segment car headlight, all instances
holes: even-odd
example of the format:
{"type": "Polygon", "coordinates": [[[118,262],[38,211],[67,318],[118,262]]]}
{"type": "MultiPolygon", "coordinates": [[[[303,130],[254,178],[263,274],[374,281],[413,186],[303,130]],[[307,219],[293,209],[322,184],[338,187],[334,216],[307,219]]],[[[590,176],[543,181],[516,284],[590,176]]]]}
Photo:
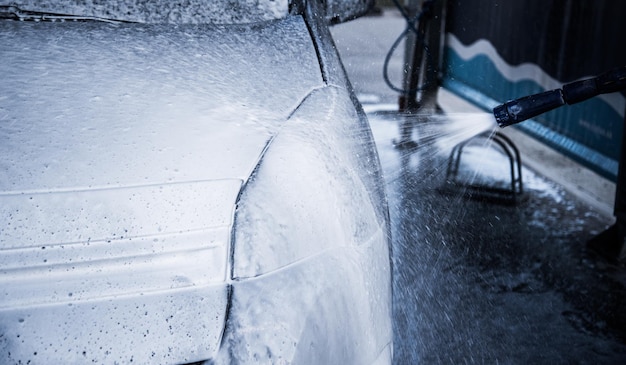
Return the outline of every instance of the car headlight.
{"type": "Polygon", "coordinates": [[[242,192],[236,215],[233,277],[238,278],[249,278],[273,271],[331,248],[355,246],[365,242],[385,225],[386,218],[385,201],[380,189],[378,162],[368,126],[360,123],[350,99],[333,88],[326,88],[315,92],[308,97],[292,116],[269,146],[257,170],[242,192]]]}
{"type": "Polygon", "coordinates": [[[386,207],[380,188],[379,166],[368,125],[357,115],[350,97],[340,89],[329,87],[313,92],[299,107],[269,146],[253,176],[242,191],[236,213],[233,248],[233,288],[228,322],[223,344],[223,355],[234,361],[321,363],[371,363],[389,348],[391,340],[390,271],[386,207]]]}

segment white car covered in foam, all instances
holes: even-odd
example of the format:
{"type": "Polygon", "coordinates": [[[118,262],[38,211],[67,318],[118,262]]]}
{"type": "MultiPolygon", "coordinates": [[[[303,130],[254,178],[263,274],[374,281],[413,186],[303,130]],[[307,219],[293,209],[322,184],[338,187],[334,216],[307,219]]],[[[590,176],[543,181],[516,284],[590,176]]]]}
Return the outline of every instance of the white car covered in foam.
{"type": "Polygon", "coordinates": [[[328,24],[361,14],[371,5],[369,1],[166,1],[26,0],[0,3],[0,47],[2,51],[0,93],[0,364],[129,364],[194,363],[390,364],[392,355],[391,294],[388,215],[378,158],[366,118],[352,92],[328,30],[328,24]]]}

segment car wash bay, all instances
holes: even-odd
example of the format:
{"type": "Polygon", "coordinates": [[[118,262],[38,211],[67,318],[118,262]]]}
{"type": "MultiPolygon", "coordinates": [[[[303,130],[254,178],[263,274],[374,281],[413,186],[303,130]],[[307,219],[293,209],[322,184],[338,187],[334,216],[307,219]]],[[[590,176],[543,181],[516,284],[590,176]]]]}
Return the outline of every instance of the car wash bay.
{"type": "MultiPolygon", "coordinates": [[[[384,170],[392,220],[394,279],[394,355],[396,364],[521,363],[579,363],[610,364],[626,362],[626,271],[622,263],[610,263],[586,250],[586,242],[613,223],[610,205],[583,198],[568,187],[541,172],[541,165],[562,164],[558,153],[554,155],[540,144],[532,151],[532,142],[513,132],[513,137],[521,138],[524,190],[515,200],[497,198],[446,183],[446,173],[451,150],[456,144],[483,130],[493,130],[484,123],[491,116],[445,90],[439,91],[438,102],[444,113],[413,116],[413,139],[418,147],[409,150],[395,148],[393,141],[399,138],[399,126],[407,119],[397,112],[398,94],[388,88],[382,77],[384,56],[406,25],[398,11],[384,8],[382,14],[362,18],[334,27],[332,31],[347,71],[370,120],[384,170]]],[[[496,146],[480,142],[467,150],[460,165],[460,175],[484,185],[505,186],[509,178],[508,161],[496,146]]],[[[390,58],[390,70],[401,67],[403,54],[401,49],[390,58]]]]}

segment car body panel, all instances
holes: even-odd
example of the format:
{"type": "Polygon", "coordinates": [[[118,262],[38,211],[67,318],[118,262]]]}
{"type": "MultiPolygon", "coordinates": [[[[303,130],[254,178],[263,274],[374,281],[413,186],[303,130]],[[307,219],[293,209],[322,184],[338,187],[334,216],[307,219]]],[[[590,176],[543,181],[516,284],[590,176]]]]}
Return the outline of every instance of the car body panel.
{"type": "Polygon", "coordinates": [[[272,137],[311,90],[323,85],[316,55],[301,16],[249,26],[172,26],[131,24],[1,22],[4,79],[0,86],[0,213],[4,223],[0,229],[0,278],[2,293],[0,299],[3,363],[35,361],[74,363],[92,360],[101,363],[137,361],[163,363],[202,360],[211,357],[219,346],[227,310],[231,229],[239,190],[256,166],[272,137]],[[309,70],[294,81],[285,70],[309,70]]]}
{"type": "Polygon", "coordinates": [[[159,183],[234,178],[245,180],[254,167],[268,140],[312,89],[322,86],[318,62],[305,26],[300,17],[292,17],[286,20],[253,26],[181,26],[126,24],[1,22],[3,61],[0,67],[4,76],[0,89],[3,112],[1,155],[5,157],[2,161],[0,191],[132,186],[159,183]],[[302,75],[294,80],[290,73],[302,69],[302,75]]]}
{"type": "Polygon", "coordinates": [[[0,302],[0,363],[183,363],[210,359],[217,363],[268,362],[390,364],[392,351],[391,300],[388,215],[379,163],[369,126],[347,79],[329,34],[321,3],[307,2],[303,15],[280,15],[275,19],[240,25],[148,24],[92,22],[34,22],[0,21],[3,81],[0,85],[0,302]]]}

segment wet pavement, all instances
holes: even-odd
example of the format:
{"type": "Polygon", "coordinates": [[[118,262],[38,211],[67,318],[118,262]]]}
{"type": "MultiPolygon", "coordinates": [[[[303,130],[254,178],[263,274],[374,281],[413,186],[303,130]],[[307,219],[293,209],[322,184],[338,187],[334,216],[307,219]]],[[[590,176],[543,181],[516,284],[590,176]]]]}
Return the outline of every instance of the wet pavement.
{"type": "MultiPolygon", "coordinates": [[[[525,191],[514,204],[506,195],[499,199],[459,187],[446,187],[446,171],[449,153],[421,138],[430,134],[422,131],[433,124],[428,121],[417,127],[414,139],[419,145],[414,151],[397,150],[391,141],[397,137],[398,115],[369,113],[385,172],[393,226],[395,358],[397,364],[522,363],[568,364],[585,363],[626,363],[626,292],[618,279],[624,272],[623,268],[611,266],[589,255],[585,249],[585,242],[606,227],[606,218],[578,201],[558,186],[525,168],[522,173],[525,191]]],[[[505,167],[507,162],[494,146],[479,146],[474,153],[480,155],[481,167],[491,157],[505,167]]],[[[477,166],[469,151],[462,169],[468,171],[477,166]]],[[[488,176],[493,184],[509,181],[505,170],[499,177],[488,176]]]]}
{"type": "MultiPolygon", "coordinates": [[[[400,17],[392,13],[381,17],[367,17],[335,27],[333,31],[337,45],[356,90],[368,113],[384,170],[393,228],[394,300],[394,363],[399,364],[611,364],[626,363],[626,270],[623,264],[612,265],[588,252],[584,243],[613,223],[612,217],[579,199],[557,184],[527,167],[523,167],[524,193],[514,201],[447,184],[446,174],[452,143],[439,143],[450,136],[464,136],[465,128],[449,129],[452,120],[461,118],[470,121],[485,117],[475,114],[455,114],[454,107],[445,107],[446,115],[428,115],[413,119],[416,149],[400,150],[394,147],[393,140],[399,137],[398,127],[404,117],[391,110],[397,96],[385,86],[382,80],[382,58],[404,26],[400,17]]],[[[493,145],[479,144],[467,149],[460,171],[464,181],[505,187],[508,180],[508,161],[493,145]]],[[[450,99],[439,101],[444,107],[450,99]]],[[[392,64],[400,64],[396,56],[392,64]]]]}

